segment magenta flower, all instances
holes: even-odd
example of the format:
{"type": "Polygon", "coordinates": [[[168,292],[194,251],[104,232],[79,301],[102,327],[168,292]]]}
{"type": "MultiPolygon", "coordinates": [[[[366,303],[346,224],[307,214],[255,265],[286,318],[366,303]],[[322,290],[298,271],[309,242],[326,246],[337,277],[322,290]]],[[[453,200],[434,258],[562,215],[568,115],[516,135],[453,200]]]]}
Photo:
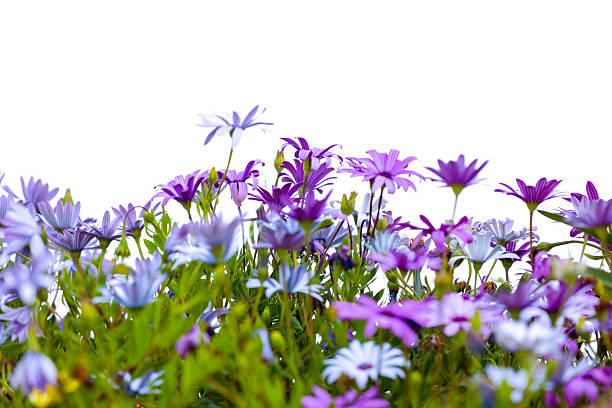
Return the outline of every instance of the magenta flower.
{"type": "Polygon", "coordinates": [[[508,190],[500,189],[494,190],[509,195],[514,196],[522,200],[527,206],[532,214],[540,204],[545,201],[562,195],[554,190],[561,182],[561,180],[551,180],[549,181],[545,178],[541,178],[536,184],[535,186],[527,186],[521,179],[516,179],[520,192],[518,192],[507,184],[499,183],[508,190]]]}
{"type": "MultiPolygon", "coordinates": [[[[238,144],[242,136],[243,131],[249,128],[272,125],[274,123],[257,121],[256,116],[260,105],[257,105],[242,119],[238,113],[234,111],[231,118],[227,118],[217,115],[199,115],[203,121],[196,126],[213,128],[207,137],[204,144],[208,144],[214,136],[222,136],[225,134],[229,133],[232,139],[232,148],[235,148],[238,144]]],[[[264,113],[266,109],[264,108],[260,114],[264,113]]]]}
{"type": "Polygon", "coordinates": [[[264,204],[268,205],[269,209],[275,213],[279,213],[291,202],[295,203],[298,200],[291,197],[298,191],[300,186],[296,185],[285,184],[285,185],[281,187],[271,186],[271,192],[260,187],[256,190],[257,194],[249,194],[249,199],[256,201],[259,201],[264,204]]]}
{"type": "Polygon", "coordinates": [[[301,223],[308,222],[312,222],[318,219],[324,212],[326,208],[327,200],[331,192],[321,200],[317,200],[314,193],[310,192],[305,196],[300,205],[296,205],[291,200],[286,203],[289,207],[289,216],[301,223]]]}
{"type": "Polygon", "coordinates": [[[583,397],[590,403],[594,403],[599,399],[600,393],[600,387],[602,394],[608,391],[612,384],[612,367],[595,367],[569,380],[563,387],[563,395],[567,403],[571,407],[575,407],[583,397]]]}
{"type": "Polygon", "coordinates": [[[152,197],[155,198],[159,197],[163,198],[162,205],[166,205],[171,198],[181,204],[190,203],[193,199],[197,191],[201,184],[208,176],[207,172],[200,173],[200,169],[186,176],[180,175],[166,184],[160,184],[155,187],[160,189],[160,191],[152,197]]]}
{"type": "MultiPolygon", "coordinates": [[[[248,163],[243,171],[238,172],[234,170],[227,170],[225,181],[230,185],[230,191],[231,197],[235,204],[240,207],[242,203],[247,197],[249,184],[247,182],[251,177],[253,181],[250,183],[252,190],[256,190],[258,187],[258,181],[259,171],[254,168],[261,163],[262,167],[265,164],[260,160],[253,160],[248,163]]],[[[221,171],[221,178],[223,174],[221,171]]]]}
{"type": "Polygon", "coordinates": [[[427,248],[425,246],[414,248],[415,249],[404,247],[394,248],[385,254],[371,253],[369,256],[371,260],[380,264],[382,271],[386,271],[397,268],[403,271],[416,270],[422,269],[428,259],[427,252],[427,248]]]}
{"type": "Polygon", "coordinates": [[[439,179],[430,178],[431,180],[440,182],[451,188],[457,196],[465,187],[475,184],[481,180],[477,178],[478,174],[488,162],[487,160],[478,167],[477,166],[477,160],[473,160],[466,168],[464,156],[460,155],[456,161],[450,161],[446,163],[441,160],[438,160],[439,169],[435,169],[430,167],[425,167],[439,177],[439,179]]]}
{"type": "Polygon", "coordinates": [[[372,337],[378,328],[389,330],[400,339],[408,347],[415,347],[418,343],[418,336],[416,332],[423,321],[419,312],[420,303],[409,300],[404,301],[400,304],[394,303],[386,307],[379,307],[376,301],[364,295],[358,298],[358,303],[339,301],[334,302],[332,306],[336,311],[336,315],[338,319],[347,321],[354,320],[365,320],[366,324],[364,330],[364,335],[368,338],[372,337]]]}
{"type": "Polygon", "coordinates": [[[305,192],[316,191],[320,193],[322,192],[322,188],[332,184],[331,180],[335,179],[337,177],[329,177],[327,176],[335,170],[326,164],[322,164],[315,169],[312,169],[308,176],[306,177],[302,163],[296,159],[293,163],[286,161],[280,167],[284,170],[279,174],[281,181],[301,189],[305,192]]]}
{"type": "Polygon", "coordinates": [[[282,147],[282,151],[288,146],[295,148],[295,157],[301,161],[311,160],[311,166],[312,170],[317,170],[321,164],[326,164],[328,168],[331,165],[332,158],[336,158],[342,163],[342,157],[337,154],[332,153],[330,150],[339,145],[335,144],[331,145],[324,149],[314,147],[310,147],[306,139],[297,136],[296,140],[288,138],[282,138],[280,139],[286,142],[282,147]]]}
{"type": "Polygon", "coordinates": [[[338,408],[385,408],[389,407],[389,403],[385,399],[377,397],[378,393],[378,389],[375,385],[359,396],[357,392],[353,390],[347,391],[344,395],[336,397],[332,397],[328,392],[317,386],[313,386],[312,390],[314,395],[302,397],[301,402],[303,408],[327,408],[331,407],[338,408]]]}
{"type": "Polygon", "coordinates": [[[471,243],[474,239],[473,235],[469,232],[470,220],[464,216],[456,223],[443,223],[439,228],[435,228],[431,222],[423,215],[419,217],[426,225],[426,227],[417,227],[407,224],[409,228],[422,230],[424,235],[430,235],[438,251],[442,254],[444,254],[446,250],[446,238],[452,235],[461,240],[464,244],[471,243]]]}
{"type": "Polygon", "coordinates": [[[409,176],[414,175],[424,180],[425,178],[420,174],[411,170],[407,170],[408,165],[417,158],[413,156],[398,161],[399,151],[393,149],[388,153],[381,153],[374,150],[366,151],[373,158],[346,158],[351,168],[338,170],[344,172],[350,173],[353,177],[358,177],[362,176],[364,181],[371,181],[371,190],[376,191],[385,185],[390,194],[394,194],[396,187],[403,188],[406,192],[410,188],[416,191],[416,187],[412,181],[402,176],[405,175],[409,176]]]}

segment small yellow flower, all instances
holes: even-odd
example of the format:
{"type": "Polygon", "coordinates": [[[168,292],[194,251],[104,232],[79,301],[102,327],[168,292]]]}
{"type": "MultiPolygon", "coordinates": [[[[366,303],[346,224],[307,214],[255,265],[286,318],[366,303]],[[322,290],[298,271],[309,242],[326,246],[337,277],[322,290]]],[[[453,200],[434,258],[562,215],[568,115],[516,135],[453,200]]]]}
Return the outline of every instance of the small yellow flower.
{"type": "Polygon", "coordinates": [[[66,371],[61,371],[58,376],[63,390],[66,393],[71,393],[75,391],[79,388],[80,384],[79,380],[70,376],[66,371]]]}
{"type": "Polygon", "coordinates": [[[56,387],[48,384],[44,392],[37,389],[33,389],[28,398],[31,403],[35,406],[40,408],[44,408],[60,400],[60,396],[58,391],[56,387]]]}

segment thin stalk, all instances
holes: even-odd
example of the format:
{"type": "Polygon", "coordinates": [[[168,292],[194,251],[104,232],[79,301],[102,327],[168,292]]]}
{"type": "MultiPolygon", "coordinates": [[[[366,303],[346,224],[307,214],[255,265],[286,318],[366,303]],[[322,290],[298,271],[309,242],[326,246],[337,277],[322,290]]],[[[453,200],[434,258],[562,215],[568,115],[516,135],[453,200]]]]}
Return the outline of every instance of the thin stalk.
{"type": "Polygon", "coordinates": [[[497,259],[495,259],[490,270],[486,276],[485,279],[484,283],[486,283],[488,281],[489,277],[493,270],[496,263],[497,263],[497,259]]]}
{"type": "Polygon", "coordinates": [[[219,186],[215,200],[215,203],[213,208],[212,211],[214,213],[218,204],[220,194],[224,183],[226,178],[227,172],[228,172],[232,157],[233,153],[233,148],[230,148],[230,152],[227,164],[219,186]]]}
{"type": "Polygon", "coordinates": [[[455,194],[455,197],[453,209],[451,221],[454,223],[454,222],[456,211],[458,199],[459,194],[455,194]]]}
{"type": "Polygon", "coordinates": [[[534,211],[530,210],[529,223],[529,250],[530,262],[533,270],[534,261],[533,246],[533,212],[534,211]]]}
{"type": "Polygon", "coordinates": [[[382,200],[384,189],[384,184],[381,188],[381,192],[380,193],[378,206],[376,219],[372,229],[371,234],[373,236],[375,231],[376,231],[380,214],[382,204],[382,200]]]}
{"type": "Polygon", "coordinates": [[[370,194],[369,208],[368,221],[368,225],[366,233],[366,235],[369,235],[370,227],[372,222],[373,198],[374,194],[372,191],[370,194]]]}

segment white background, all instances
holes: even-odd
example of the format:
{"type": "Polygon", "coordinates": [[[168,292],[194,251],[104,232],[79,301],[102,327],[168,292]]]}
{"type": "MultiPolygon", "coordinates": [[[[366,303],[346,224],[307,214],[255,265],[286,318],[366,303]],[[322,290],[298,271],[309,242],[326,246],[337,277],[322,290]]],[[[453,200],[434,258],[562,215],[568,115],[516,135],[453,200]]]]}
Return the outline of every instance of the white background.
{"type": "MultiPolygon", "coordinates": [[[[73,197],[83,202],[82,214],[100,218],[105,209],[129,202],[144,204],[154,193],[153,186],[197,169],[224,168],[229,140],[218,138],[204,148],[205,129],[197,127],[199,113],[247,112],[256,103],[268,108],[264,118],[276,123],[269,133],[247,132],[236,152],[235,168],[242,168],[249,158],[267,160],[269,172],[281,136],[304,136],[316,147],[340,142],[343,154],[363,156],[368,149],[399,149],[402,155],[420,158],[414,169],[435,165],[436,159],[455,159],[459,154],[490,161],[481,174],[488,180],[462,193],[457,214],[481,218],[512,216],[525,227],[528,213],[520,200],[492,192],[499,182],[513,183],[517,176],[532,184],[540,177],[563,178],[560,190],[584,192],[585,180],[593,180],[604,198],[612,198],[610,178],[612,87],[612,3],[605,1],[574,2],[554,1],[301,2],[194,2],[122,1],[93,2],[77,1],[1,2],[0,11],[0,171],[7,173],[4,182],[19,191],[19,176],[42,178],[53,187],[71,188],[73,197]]],[[[418,185],[419,192],[399,193],[392,209],[409,221],[422,212],[439,222],[451,215],[452,193],[428,183],[418,185]]],[[[536,222],[549,240],[564,238],[567,230],[538,216],[536,222]]],[[[550,210],[566,204],[560,199],[541,206],[550,210]]]]}

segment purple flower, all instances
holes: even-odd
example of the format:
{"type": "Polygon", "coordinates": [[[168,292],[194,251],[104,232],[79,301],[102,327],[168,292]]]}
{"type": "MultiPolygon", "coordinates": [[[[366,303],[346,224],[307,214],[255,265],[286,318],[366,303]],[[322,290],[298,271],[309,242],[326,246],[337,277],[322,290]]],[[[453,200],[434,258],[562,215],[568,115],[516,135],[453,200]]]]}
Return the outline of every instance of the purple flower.
{"type": "Polygon", "coordinates": [[[444,254],[446,250],[446,238],[452,235],[461,240],[464,244],[471,243],[474,239],[473,235],[468,230],[470,226],[470,220],[464,216],[456,223],[443,223],[439,228],[435,228],[433,225],[425,216],[421,215],[420,218],[426,225],[426,227],[417,227],[407,224],[409,228],[422,230],[424,235],[430,235],[438,251],[442,254],[444,254]]]}
{"type": "Polygon", "coordinates": [[[48,240],[50,245],[58,249],[63,250],[71,254],[77,254],[85,249],[89,249],[88,244],[95,238],[83,228],[77,228],[72,230],[65,230],[61,233],[50,231],[48,234],[48,240]]]}
{"type": "Polygon", "coordinates": [[[571,202],[571,198],[578,198],[576,199],[581,200],[584,198],[588,198],[588,200],[596,200],[600,198],[597,190],[594,185],[591,181],[587,181],[586,186],[586,191],[587,195],[586,196],[580,193],[571,193],[570,197],[568,198],[563,198],[567,201],[571,202]]]}
{"type": "Polygon", "coordinates": [[[306,194],[300,205],[297,205],[291,201],[286,202],[290,209],[288,215],[302,224],[305,223],[311,223],[318,219],[324,212],[326,208],[327,200],[330,196],[331,192],[321,200],[317,200],[314,193],[311,192],[306,194]]]}
{"type": "Polygon", "coordinates": [[[111,220],[109,211],[106,211],[103,216],[102,223],[100,227],[94,226],[88,226],[87,233],[98,239],[101,247],[106,246],[112,241],[120,237],[122,235],[117,233],[118,227],[122,220],[119,216],[115,216],[114,220],[111,220]]]}
{"type": "Polygon", "coordinates": [[[270,192],[260,187],[256,190],[258,194],[249,194],[249,198],[252,200],[259,201],[267,205],[271,211],[279,213],[290,203],[294,203],[299,200],[292,198],[294,194],[298,191],[300,186],[296,185],[285,184],[284,186],[280,187],[272,186],[270,192]]]}
{"type": "Polygon", "coordinates": [[[6,215],[12,206],[13,204],[13,197],[10,195],[6,196],[1,196],[0,199],[0,226],[4,225],[3,224],[3,220],[6,215]]]}
{"type": "Polygon", "coordinates": [[[32,322],[33,316],[32,312],[28,306],[13,309],[3,304],[1,307],[4,313],[0,314],[0,320],[5,321],[6,323],[6,328],[3,333],[7,336],[10,337],[12,341],[18,341],[19,343],[23,343],[27,340],[32,322]]]}
{"type": "Polygon", "coordinates": [[[573,408],[580,402],[583,397],[590,403],[595,403],[599,398],[601,386],[602,393],[607,392],[612,384],[612,367],[595,367],[569,380],[563,387],[563,395],[568,405],[573,408]]]}
{"type": "Polygon", "coordinates": [[[307,265],[303,264],[299,264],[293,268],[289,267],[287,264],[283,264],[278,273],[279,280],[268,278],[262,283],[257,276],[257,270],[253,271],[255,277],[248,280],[245,287],[249,288],[264,287],[266,297],[270,298],[275,292],[298,293],[303,293],[309,295],[322,302],[323,298],[319,294],[325,287],[319,284],[309,284],[316,274],[313,270],[306,271],[307,265]]]}
{"type": "Polygon", "coordinates": [[[381,153],[374,150],[366,151],[373,158],[346,158],[351,168],[349,169],[342,169],[338,172],[348,172],[354,177],[363,176],[363,181],[372,181],[371,191],[375,191],[386,185],[389,194],[394,194],[396,186],[407,191],[410,187],[416,191],[416,185],[402,175],[413,175],[423,179],[425,178],[417,172],[406,169],[410,163],[417,158],[413,156],[398,161],[399,151],[393,149],[388,153],[381,153]]]}
{"type": "MultiPolygon", "coordinates": [[[[33,177],[31,177],[26,186],[23,177],[21,177],[21,183],[23,195],[23,201],[30,209],[35,209],[39,202],[52,200],[59,190],[57,187],[49,192],[49,185],[44,183],[40,180],[34,181],[33,177]]],[[[6,186],[3,188],[12,195],[16,195],[6,186]]]]}
{"type": "Polygon", "coordinates": [[[520,311],[537,302],[537,298],[534,294],[534,290],[536,285],[535,281],[531,280],[529,281],[520,281],[514,292],[507,290],[500,290],[494,297],[498,303],[504,305],[507,310],[514,311],[520,311]]]}
{"type": "Polygon", "coordinates": [[[340,320],[348,321],[355,320],[365,320],[366,324],[364,330],[364,335],[368,338],[372,337],[378,328],[390,330],[395,335],[408,347],[414,347],[418,345],[418,338],[417,331],[421,323],[424,323],[417,312],[420,307],[420,303],[414,301],[408,300],[398,303],[394,303],[386,307],[380,307],[376,301],[364,295],[360,295],[357,303],[341,301],[336,301],[332,305],[336,312],[336,317],[340,320]]]}
{"type": "Polygon", "coordinates": [[[303,193],[315,191],[322,193],[322,188],[333,184],[331,180],[335,179],[337,177],[329,177],[327,176],[335,170],[326,164],[322,164],[315,169],[311,170],[307,177],[306,176],[302,162],[296,159],[293,163],[286,161],[280,167],[285,170],[279,174],[281,181],[302,189],[303,193]]]}
{"type": "Polygon", "coordinates": [[[242,203],[247,197],[248,187],[247,181],[251,178],[253,179],[251,186],[252,190],[256,190],[258,187],[258,181],[259,171],[254,168],[261,163],[262,167],[265,164],[260,160],[253,160],[248,163],[243,171],[237,172],[234,170],[227,170],[225,181],[230,185],[230,191],[231,197],[235,204],[240,207],[242,203]]]}
{"type": "Polygon", "coordinates": [[[269,338],[268,330],[262,328],[255,331],[253,334],[254,337],[259,337],[262,344],[262,358],[266,361],[272,361],[276,360],[272,350],[269,338]]]}
{"type": "Polygon", "coordinates": [[[210,264],[227,261],[233,256],[238,249],[239,244],[236,240],[237,227],[241,223],[240,219],[235,219],[226,223],[217,217],[213,217],[209,222],[196,222],[188,224],[183,231],[176,232],[179,236],[177,239],[173,238],[174,242],[170,250],[182,255],[184,261],[195,260],[210,264]]]}
{"type": "Polygon", "coordinates": [[[38,209],[42,218],[52,227],[59,231],[75,228],[79,222],[79,216],[81,205],[79,201],[74,205],[68,200],[65,204],[59,199],[54,210],[47,201],[43,201],[38,204],[38,209]]]}
{"type": "Polygon", "coordinates": [[[0,275],[0,297],[7,295],[17,295],[27,305],[32,305],[39,289],[48,289],[52,282],[52,277],[46,272],[49,266],[49,262],[42,262],[39,258],[26,265],[22,264],[16,264],[4,269],[0,275]]]}
{"type": "MultiPolygon", "coordinates": [[[[227,118],[217,115],[199,115],[202,120],[202,123],[196,125],[200,127],[207,127],[212,128],[211,132],[208,134],[204,144],[208,144],[214,136],[222,136],[227,133],[229,133],[232,140],[232,149],[237,146],[242,136],[243,131],[251,127],[259,127],[271,125],[274,123],[257,121],[256,116],[260,105],[256,105],[242,120],[238,113],[234,111],[231,118],[227,118]]],[[[266,109],[264,108],[260,114],[264,113],[266,109]]]]}
{"type": "Polygon", "coordinates": [[[422,269],[428,259],[427,252],[427,248],[423,246],[423,247],[413,249],[404,247],[396,249],[392,249],[386,254],[371,253],[369,256],[372,261],[380,263],[382,271],[387,271],[396,268],[400,269],[401,271],[418,270],[422,269]]]}
{"type": "Polygon", "coordinates": [[[4,227],[0,229],[0,236],[5,246],[2,250],[2,257],[22,251],[25,247],[29,245],[31,251],[35,256],[44,250],[44,244],[40,236],[41,232],[41,228],[29,210],[25,207],[19,204],[14,204],[7,213],[2,222],[4,227]]]}
{"type": "Polygon", "coordinates": [[[297,136],[296,140],[288,138],[282,138],[280,139],[286,142],[282,147],[283,152],[287,146],[291,146],[296,150],[294,156],[303,162],[309,159],[311,160],[311,167],[314,171],[319,168],[321,164],[326,164],[329,168],[331,165],[331,159],[336,157],[341,163],[343,159],[340,155],[332,153],[330,150],[339,145],[335,144],[331,145],[324,149],[314,147],[310,147],[306,139],[297,136]]]}
{"type": "Polygon", "coordinates": [[[269,220],[261,223],[260,237],[263,242],[256,245],[259,248],[285,249],[294,250],[303,246],[305,242],[305,236],[304,231],[298,222],[292,218],[284,219],[274,213],[269,220]]]}
{"type": "Polygon", "coordinates": [[[202,182],[207,178],[208,174],[207,172],[200,172],[200,170],[196,170],[195,172],[184,176],[180,175],[166,184],[160,184],[155,187],[161,190],[153,196],[153,199],[159,197],[163,198],[162,205],[167,205],[168,201],[172,199],[183,205],[191,202],[202,182]]]}
{"type": "Polygon", "coordinates": [[[529,211],[533,213],[540,204],[545,201],[562,195],[554,190],[561,182],[561,180],[551,180],[549,181],[545,178],[541,178],[535,186],[527,186],[521,179],[516,179],[520,192],[518,192],[507,184],[499,183],[508,190],[500,189],[494,190],[509,195],[514,196],[522,200],[528,207],[529,211]]]}
{"type": "MultiPolygon", "coordinates": [[[[138,216],[134,206],[130,202],[125,209],[122,205],[117,208],[113,208],[115,215],[120,218],[121,222],[125,224],[125,229],[126,231],[135,235],[139,235],[141,231],[144,227],[144,223],[142,219],[143,209],[138,216]]],[[[151,200],[144,206],[147,210],[151,206],[151,200]]]]}
{"type": "Polygon", "coordinates": [[[183,358],[192,350],[196,349],[203,342],[208,344],[209,338],[207,333],[200,330],[198,323],[195,323],[192,327],[189,332],[179,338],[175,344],[175,348],[178,354],[183,358]]]}
{"type": "Polygon", "coordinates": [[[378,389],[375,385],[360,395],[356,391],[352,390],[347,391],[344,395],[336,397],[332,397],[328,392],[317,386],[313,386],[312,390],[314,395],[302,397],[301,402],[303,408],[328,408],[332,406],[336,408],[385,408],[389,407],[389,403],[385,399],[377,397],[378,393],[378,389]]]}
{"type": "Polygon", "coordinates": [[[15,389],[21,388],[23,394],[27,396],[35,389],[44,392],[48,386],[56,386],[58,383],[58,373],[53,361],[43,354],[33,350],[29,350],[23,355],[21,359],[15,367],[10,379],[11,387],[15,389]]]}
{"type": "Polygon", "coordinates": [[[461,330],[468,332],[471,327],[471,321],[477,309],[474,301],[470,299],[466,299],[461,295],[457,293],[446,293],[440,302],[439,323],[445,325],[443,331],[445,335],[451,337],[461,330]]]}
{"type": "Polygon", "coordinates": [[[612,200],[595,199],[591,200],[586,197],[579,199],[573,196],[571,199],[574,209],[569,211],[564,211],[564,220],[575,228],[588,229],[599,229],[606,228],[612,224],[612,200]]]}
{"type": "Polygon", "coordinates": [[[482,169],[488,162],[487,160],[478,167],[477,166],[477,160],[472,161],[466,168],[465,164],[465,160],[463,155],[460,155],[456,161],[450,161],[446,163],[441,160],[438,160],[439,169],[435,169],[430,167],[425,167],[440,178],[431,180],[441,182],[452,189],[456,196],[466,187],[475,184],[481,180],[476,178],[482,169]]]}

